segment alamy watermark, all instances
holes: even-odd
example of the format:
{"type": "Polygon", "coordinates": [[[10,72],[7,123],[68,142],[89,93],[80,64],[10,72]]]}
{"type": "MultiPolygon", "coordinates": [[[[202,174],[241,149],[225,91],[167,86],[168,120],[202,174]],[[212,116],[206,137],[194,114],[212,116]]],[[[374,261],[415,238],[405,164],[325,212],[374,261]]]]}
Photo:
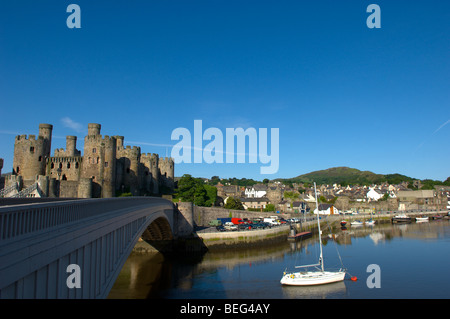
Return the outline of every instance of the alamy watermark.
{"type": "Polygon", "coordinates": [[[366,281],[366,283],[367,287],[371,289],[374,288],[381,288],[381,269],[379,265],[375,264],[371,264],[367,266],[366,272],[371,273],[368,277],[366,281]]]}
{"type": "Polygon", "coordinates": [[[77,288],[81,288],[81,270],[79,265],[77,264],[71,264],[67,266],[66,271],[66,272],[70,274],[66,280],[66,284],[69,289],[77,288]]]}
{"type": "Polygon", "coordinates": [[[171,139],[180,141],[171,149],[171,155],[175,163],[235,163],[236,156],[236,163],[245,163],[248,157],[248,163],[260,163],[269,165],[260,167],[260,174],[274,174],[278,172],[279,166],[279,128],[270,128],[270,144],[268,144],[268,128],[262,128],[256,129],[252,127],[246,129],[240,128],[226,128],[225,135],[219,128],[211,127],[203,131],[202,120],[194,120],[194,129],[192,135],[190,130],[186,128],[180,127],[173,130],[171,135],[171,139]],[[211,141],[204,148],[203,141],[211,141]],[[248,139],[248,154],[246,149],[248,139]],[[267,152],[270,146],[270,154],[267,152]]]}
{"type": "MultiPolygon", "coordinates": [[[[71,14],[67,17],[66,22],[67,27],[71,29],[81,29],[81,9],[79,5],[75,4],[71,4],[67,6],[66,12],[71,14]]],[[[371,4],[367,6],[366,12],[371,14],[366,18],[366,23],[367,27],[371,29],[376,28],[381,28],[381,10],[379,5],[375,4],[371,4]]]]}

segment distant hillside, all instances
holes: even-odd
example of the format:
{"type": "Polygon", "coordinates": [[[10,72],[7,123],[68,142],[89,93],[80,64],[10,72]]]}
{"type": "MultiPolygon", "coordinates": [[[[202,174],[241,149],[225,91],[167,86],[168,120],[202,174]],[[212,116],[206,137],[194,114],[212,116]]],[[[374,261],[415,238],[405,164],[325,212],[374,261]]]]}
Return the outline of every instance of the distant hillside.
{"type": "Polygon", "coordinates": [[[343,185],[353,185],[357,184],[362,185],[367,185],[375,183],[380,183],[387,182],[391,184],[397,184],[404,181],[409,182],[414,180],[413,178],[399,174],[378,174],[368,171],[361,171],[355,168],[343,167],[336,167],[300,175],[289,179],[280,179],[280,181],[296,183],[309,183],[316,182],[318,185],[323,184],[327,184],[331,185],[335,183],[343,185]]]}

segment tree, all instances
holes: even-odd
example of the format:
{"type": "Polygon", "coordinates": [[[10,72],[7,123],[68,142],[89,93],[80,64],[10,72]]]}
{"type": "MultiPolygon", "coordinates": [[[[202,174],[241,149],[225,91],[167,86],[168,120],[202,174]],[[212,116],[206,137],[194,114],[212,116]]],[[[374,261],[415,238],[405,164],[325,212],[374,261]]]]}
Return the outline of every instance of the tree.
{"type": "Polygon", "coordinates": [[[224,208],[228,209],[243,210],[244,210],[244,208],[241,201],[240,200],[233,197],[228,197],[227,200],[226,205],[225,203],[224,208]]]}
{"type": "Polygon", "coordinates": [[[175,193],[175,198],[182,201],[187,202],[192,202],[198,206],[211,206],[215,203],[217,196],[217,188],[206,184],[199,178],[194,178],[188,174],[184,174],[178,182],[178,187],[175,193]]]}
{"type": "Polygon", "coordinates": [[[212,176],[209,183],[211,185],[217,185],[220,181],[220,180],[219,176],[212,176]]]}
{"type": "Polygon", "coordinates": [[[204,185],[205,190],[207,199],[205,203],[205,206],[214,206],[215,203],[217,199],[217,188],[213,186],[209,185],[204,185]]]}
{"type": "Polygon", "coordinates": [[[299,198],[299,194],[293,191],[285,191],[284,194],[284,198],[286,199],[290,199],[294,200],[299,198]]]}
{"type": "Polygon", "coordinates": [[[175,196],[182,201],[194,202],[194,196],[196,189],[196,184],[198,184],[194,178],[190,175],[188,174],[184,174],[180,179],[178,182],[178,187],[175,196]]]}
{"type": "Polygon", "coordinates": [[[197,206],[206,206],[207,197],[207,193],[205,189],[204,185],[198,184],[195,186],[194,199],[194,204],[197,206]]]}
{"type": "Polygon", "coordinates": [[[450,177],[448,177],[443,183],[443,185],[450,186],[450,177]]]}

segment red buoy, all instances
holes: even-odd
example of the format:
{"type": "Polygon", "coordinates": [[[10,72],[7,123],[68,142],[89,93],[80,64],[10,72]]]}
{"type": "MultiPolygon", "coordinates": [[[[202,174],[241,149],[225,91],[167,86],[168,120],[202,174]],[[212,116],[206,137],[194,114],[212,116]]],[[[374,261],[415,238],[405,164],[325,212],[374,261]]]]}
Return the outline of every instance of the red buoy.
{"type": "Polygon", "coordinates": [[[353,281],[357,281],[357,277],[356,276],[352,276],[351,279],[353,281]]]}

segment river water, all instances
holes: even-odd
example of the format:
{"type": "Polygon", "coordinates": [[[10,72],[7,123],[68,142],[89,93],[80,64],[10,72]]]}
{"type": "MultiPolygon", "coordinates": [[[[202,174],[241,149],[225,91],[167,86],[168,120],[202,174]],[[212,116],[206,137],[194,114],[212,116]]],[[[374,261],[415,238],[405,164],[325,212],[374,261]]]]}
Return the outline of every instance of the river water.
{"type": "Polygon", "coordinates": [[[316,263],[318,259],[318,236],[293,242],[287,242],[262,247],[229,251],[209,252],[201,256],[191,255],[187,257],[168,260],[160,254],[130,255],[110,293],[109,298],[138,299],[158,298],[177,299],[344,299],[446,299],[450,298],[450,220],[438,220],[423,223],[399,224],[383,224],[372,226],[349,227],[345,230],[338,229],[331,233],[325,228],[322,236],[325,268],[338,268],[342,265],[346,268],[349,274],[343,282],[311,287],[301,287],[281,286],[280,280],[285,269],[292,270],[295,265],[316,263]],[[378,270],[374,272],[370,265],[378,265],[378,270]],[[350,280],[350,275],[358,277],[357,281],[350,280]]]}

